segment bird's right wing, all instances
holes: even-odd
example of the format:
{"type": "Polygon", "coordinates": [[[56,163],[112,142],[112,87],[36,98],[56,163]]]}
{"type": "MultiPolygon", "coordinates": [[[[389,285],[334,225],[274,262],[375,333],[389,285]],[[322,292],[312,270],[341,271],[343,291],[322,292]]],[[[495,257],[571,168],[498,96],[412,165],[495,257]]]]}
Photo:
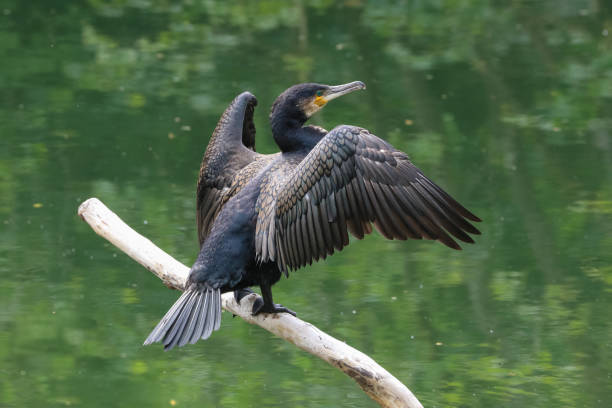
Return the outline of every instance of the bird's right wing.
{"type": "Polygon", "coordinates": [[[371,223],[387,239],[430,239],[437,240],[454,249],[461,249],[451,236],[465,242],[474,242],[467,233],[479,234],[479,231],[466,220],[481,221],[430,180],[409,160],[407,155],[364,129],[350,126],[339,126],[331,131],[320,141],[287,178],[275,196],[275,210],[274,231],[267,230],[274,236],[266,236],[268,244],[259,255],[259,259],[276,260],[281,270],[296,269],[341,249],[349,243],[348,232],[360,239],[372,231],[371,223]]]}
{"type": "Polygon", "coordinates": [[[202,161],[197,185],[196,214],[199,241],[201,246],[211,229],[213,222],[221,208],[228,199],[240,190],[235,186],[231,189],[235,174],[260,156],[255,152],[255,127],[253,121],[254,107],[258,104],[256,99],[250,92],[244,92],[236,97],[227,108],[221,117],[211,137],[202,161]]]}

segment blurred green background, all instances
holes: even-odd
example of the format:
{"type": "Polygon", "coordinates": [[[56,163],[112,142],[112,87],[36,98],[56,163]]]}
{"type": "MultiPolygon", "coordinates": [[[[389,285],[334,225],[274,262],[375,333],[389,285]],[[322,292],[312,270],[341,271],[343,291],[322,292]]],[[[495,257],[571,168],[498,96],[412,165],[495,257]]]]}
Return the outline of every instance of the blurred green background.
{"type": "Polygon", "coordinates": [[[247,89],[260,99],[256,114],[258,151],[276,152],[266,121],[273,98],[292,84],[308,81],[336,84],[361,79],[369,88],[332,102],[312,121],[329,129],[342,122],[364,127],[410,154],[416,165],[484,220],[477,243],[457,253],[437,243],[385,241],[378,233],[354,243],[341,253],[280,281],[274,288],[275,300],[297,311],[300,317],[368,354],[413,390],[425,407],[608,407],[612,405],[612,4],[608,0],[544,1],[333,1],[87,0],[1,0],[0,11],[0,407],[193,407],[376,407],[346,375],[260,329],[225,314],[221,330],[206,341],[166,353],[159,346],[141,347],[142,341],[179,295],[98,236],[75,215],[80,202],[96,195],[129,224],[188,266],[194,261],[198,250],[195,228],[195,182],[202,153],[219,116],[234,96],[247,89]]]}

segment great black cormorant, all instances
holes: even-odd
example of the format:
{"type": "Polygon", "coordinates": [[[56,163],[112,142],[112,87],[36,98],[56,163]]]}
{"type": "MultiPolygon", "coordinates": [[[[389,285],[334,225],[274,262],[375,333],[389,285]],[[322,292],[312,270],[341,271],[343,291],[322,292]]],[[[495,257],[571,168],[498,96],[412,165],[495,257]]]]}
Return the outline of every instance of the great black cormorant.
{"type": "Polygon", "coordinates": [[[197,187],[197,220],[200,252],[190,272],[185,291],[151,333],[144,343],[163,342],[166,350],[209,337],[219,327],[221,319],[221,293],[233,290],[238,300],[249,292],[249,287],[259,285],[263,296],[254,303],[253,314],[286,312],[294,314],[291,310],[273,303],[271,288],[288,269],[296,269],[332,254],[349,244],[349,233],[360,239],[372,231],[372,223],[385,238],[404,240],[408,238],[437,240],[454,249],[461,249],[453,238],[470,243],[474,242],[467,233],[480,234],[468,220],[481,221],[425,176],[410,161],[407,155],[366,130],[355,126],[341,125],[328,132],[320,127],[303,125],[307,120],[330,100],[366,87],[361,81],[335,86],[309,83],[292,86],[278,97],[271,108],[270,121],[273,136],[281,152],[269,155],[256,153],[253,113],[258,100],[247,91],[236,97],[223,114],[214,131],[203,159],[197,187]]]}

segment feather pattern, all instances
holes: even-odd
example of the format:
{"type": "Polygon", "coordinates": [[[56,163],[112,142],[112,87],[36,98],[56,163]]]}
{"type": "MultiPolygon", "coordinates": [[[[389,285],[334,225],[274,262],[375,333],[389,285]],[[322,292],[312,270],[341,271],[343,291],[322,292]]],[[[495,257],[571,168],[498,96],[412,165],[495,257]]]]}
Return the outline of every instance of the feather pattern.
{"type": "Polygon", "coordinates": [[[223,205],[245,185],[249,175],[234,177],[248,164],[265,156],[255,153],[255,127],[253,121],[254,108],[257,104],[256,97],[245,91],[234,99],[222,115],[212,135],[202,160],[197,186],[196,210],[196,219],[198,230],[198,237],[201,246],[209,232],[215,219],[223,205]]]}
{"type": "Polygon", "coordinates": [[[481,221],[425,176],[409,159],[407,155],[364,129],[351,126],[339,126],[328,133],[282,181],[276,183],[271,200],[274,204],[274,212],[266,211],[258,221],[266,225],[266,240],[274,228],[276,247],[257,247],[259,260],[276,260],[282,270],[295,269],[323,258],[349,244],[348,232],[359,239],[372,231],[371,224],[387,239],[428,239],[437,240],[454,249],[461,249],[455,239],[469,243],[474,242],[467,233],[480,234],[468,220],[481,221]]]}
{"type": "Polygon", "coordinates": [[[145,340],[144,345],[148,345],[157,342],[163,342],[165,350],[169,350],[176,346],[182,346],[188,343],[193,344],[200,339],[207,339],[214,330],[219,330],[221,318],[221,303],[220,290],[192,285],[179,298],[145,340]]]}

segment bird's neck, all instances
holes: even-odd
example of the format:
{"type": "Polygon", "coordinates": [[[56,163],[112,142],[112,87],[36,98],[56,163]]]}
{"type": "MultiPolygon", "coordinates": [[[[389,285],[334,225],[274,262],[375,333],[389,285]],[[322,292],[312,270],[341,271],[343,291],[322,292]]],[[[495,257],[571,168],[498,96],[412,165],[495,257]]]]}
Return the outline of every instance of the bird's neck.
{"type": "Polygon", "coordinates": [[[307,118],[301,118],[285,115],[274,115],[270,117],[270,123],[274,139],[282,152],[289,152],[299,150],[304,148],[303,143],[306,136],[304,130],[303,126],[307,118]]]}
{"type": "Polygon", "coordinates": [[[303,126],[298,128],[287,129],[283,132],[274,135],[275,140],[282,152],[309,151],[325,136],[326,132],[321,128],[309,126],[303,126]]]}

